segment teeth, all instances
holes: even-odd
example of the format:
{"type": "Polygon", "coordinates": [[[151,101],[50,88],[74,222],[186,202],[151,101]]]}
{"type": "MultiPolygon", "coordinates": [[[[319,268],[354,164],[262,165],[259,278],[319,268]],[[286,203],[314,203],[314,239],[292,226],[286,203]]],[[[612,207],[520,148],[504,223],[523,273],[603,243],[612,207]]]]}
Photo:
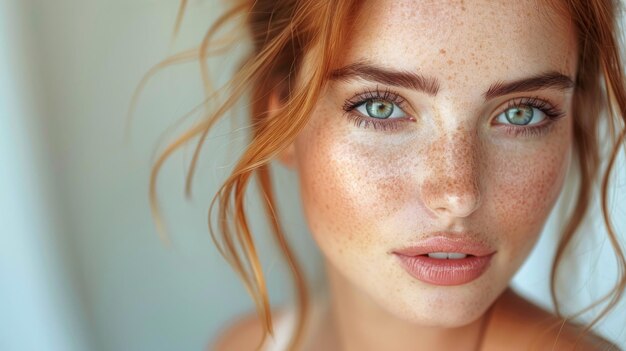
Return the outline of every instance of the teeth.
{"type": "Polygon", "coordinates": [[[437,252],[435,253],[429,253],[428,256],[432,258],[441,259],[462,259],[466,257],[467,256],[466,254],[458,253],[453,253],[437,252]]]}
{"type": "Polygon", "coordinates": [[[467,256],[466,254],[458,253],[449,253],[448,255],[448,259],[462,259],[466,257],[467,256]]]}
{"type": "Polygon", "coordinates": [[[448,253],[439,252],[437,253],[429,253],[428,256],[432,258],[441,259],[447,259],[448,257],[448,253]]]}

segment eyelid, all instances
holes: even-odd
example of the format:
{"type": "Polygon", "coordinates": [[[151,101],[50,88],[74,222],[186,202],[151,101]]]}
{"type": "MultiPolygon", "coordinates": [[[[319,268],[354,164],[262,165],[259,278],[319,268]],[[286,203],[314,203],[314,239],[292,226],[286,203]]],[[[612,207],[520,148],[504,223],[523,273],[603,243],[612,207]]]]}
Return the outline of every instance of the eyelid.
{"type": "Polygon", "coordinates": [[[494,121],[502,114],[509,110],[509,109],[523,106],[527,106],[535,108],[545,114],[546,119],[553,120],[557,119],[564,116],[566,113],[554,104],[545,99],[543,99],[537,96],[531,97],[519,97],[511,99],[502,104],[505,107],[496,109],[498,111],[491,120],[494,121]]]}
{"type": "Polygon", "coordinates": [[[413,110],[411,104],[403,97],[398,93],[388,88],[381,89],[378,85],[373,89],[366,89],[354,95],[345,101],[342,108],[346,112],[351,112],[358,107],[370,100],[379,99],[391,102],[398,106],[408,118],[414,114],[406,110],[413,110]]]}
{"type": "Polygon", "coordinates": [[[391,119],[406,118],[408,115],[405,110],[396,103],[392,101],[385,100],[379,99],[368,99],[361,103],[352,110],[355,110],[362,115],[368,117],[373,118],[377,118],[370,116],[367,110],[367,104],[371,101],[385,101],[391,103],[393,106],[392,114],[385,118],[378,118],[382,120],[387,119],[391,119]]]}
{"type": "Polygon", "coordinates": [[[531,120],[526,124],[518,124],[510,122],[505,115],[510,108],[499,114],[495,118],[496,121],[498,121],[498,124],[508,125],[521,128],[527,128],[532,126],[536,126],[547,123],[543,121],[551,119],[545,112],[537,108],[532,106],[528,106],[533,110],[533,115],[531,120]],[[540,115],[543,117],[538,117],[534,115],[534,110],[538,110],[540,115]],[[533,122],[536,118],[541,118],[539,121],[533,122]]]}
{"type": "Polygon", "coordinates": [[[496,128],[500,129],[512,138],[527,138],[538,137],[546,134],[555,126],[557,121],[567,114],[555,104],[539,97],[520,97],[522,98],[511,99],[506,102],[506,107],[502,109],[498,109],[499,112],[492,119],[492,124],[496,128]],[[539,111],[544,114],[544,119],[534,124],[518,125],[511,123],[494,122],[509,109],[521,106],[528,106],[539,111]]]}

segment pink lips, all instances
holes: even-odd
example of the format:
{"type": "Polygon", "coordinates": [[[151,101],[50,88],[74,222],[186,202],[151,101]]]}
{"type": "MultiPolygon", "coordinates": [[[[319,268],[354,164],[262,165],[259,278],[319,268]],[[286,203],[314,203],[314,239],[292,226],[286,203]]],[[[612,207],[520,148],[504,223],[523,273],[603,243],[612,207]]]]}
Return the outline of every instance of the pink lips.
{"type": "Polygon", "coordinates": [[[421,281],[435,285],[448,286],[466,284],[480,277],[488,267],[495,251],[484,244],[468,239],[468,237],[458,233],[452,235],[445,233],[444,235],[426,239],[417,245],[392,251],[399,259],[401,266],[412,276],[421,281]],[[437,253],[435,252],[458,253],[469,255],[464,258],[458,259],[440,259],[428,257],[428,253],[437,253]]]}

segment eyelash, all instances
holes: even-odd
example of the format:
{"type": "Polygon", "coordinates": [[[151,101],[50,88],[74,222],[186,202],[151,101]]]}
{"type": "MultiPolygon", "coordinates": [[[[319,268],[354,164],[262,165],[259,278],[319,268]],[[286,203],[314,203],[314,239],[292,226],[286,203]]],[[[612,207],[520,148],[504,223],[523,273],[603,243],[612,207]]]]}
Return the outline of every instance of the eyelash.
{"type": "MultiPolygon", "coordinates": [[[[405,110],[406,100],[397,93],[388,89],[381,90],[377,87],[373,90],[369,89],[355,95],[345,101],[343,108],[346,116],[355,126],[367,129],[370,126],[377,130],[385,131],[398,129],[402,123],[416,120],[410,116],[401,118],[385,119],[377,119],[363,115],[353,110],[370,100],[376,99],[385,100],[396,104],[403,110],[405,110]]],[[[513,100],[508,103],[506,108],[501,113],[512,108],[518,108],[524,106],[535,108],[539,110],[546,115],[547,122],[540,122],[536,125],[523,127],[506,124],[501,126],[509,135],[525,137],[538,136],[547,133],[551,128],[556,120],[565,116],[563,111],[549,103],[536,97],[525,97],[518,100],[513,100]]]]}
{"type": "Polygon", "coordinates": [[[343,108],[346,116],[355,126],[367,129],[370,126],[377,130],[385,131],[398,129],[401,123],[415,120],[414,118],[409,116],[401,118],[385,119],[377,119],[361,115],[360,113],[354,111],[355,109],[368,101],[376,99],[389,101],[397,105],[404,111],[407,104],[406,100],[397,93],[387,89],[381,91],[377,86],[373,91],[369,89],[357,94],[345,101],[343,108]]]}
{"type": "Polygon", "coordinates": [[[525,106],[536,108],[546,115],[547,122],[541,122],[536,125],[528,126],[525,127],[517,126],[511,124],[502,126],[506,131],[508,133],[514,136],[519,136],[526,137],[543,135],[550,131],[551,128],[556,120],[565,116],[565,113],[560,109],[543,100],[542,100],[537,97],[533,97],[529,98],[525,97],[517,101],[513,100],[509,102],[507,106],[501,113],[509,109],[525,106]]]}

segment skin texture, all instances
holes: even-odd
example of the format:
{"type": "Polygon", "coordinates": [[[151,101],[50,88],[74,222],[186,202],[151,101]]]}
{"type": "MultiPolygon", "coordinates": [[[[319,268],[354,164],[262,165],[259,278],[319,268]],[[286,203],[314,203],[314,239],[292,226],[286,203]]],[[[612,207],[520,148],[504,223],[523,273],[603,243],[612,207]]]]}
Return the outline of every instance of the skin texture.
{"type": "Polygon", "coordinates": [[[482,316],[497,301],[532,248],[560,192],[570,161],[572,145],[571,90],[550,88],[529,92],[519,92],[485,100],[484,93],[495,83],[515,80],[550,71],[560,72],[575,81],[577,50],[574,30],[564,15],[537,1],[371,1],[358,13],[339,67],[361,62],[426,75],[440,81],[436,96],[406,88],[360,79],[331,80],[308,124],[282,158],[298,172],[304,209],[309,227],[324,256],[330,283],[331,311],[327,320],[332,321],[336,346],[345,350],[412,349],[418,344],[428,349],[466,350],[476,343],[482,316]],[[464,232],[496,251],[488,269],[479,278],[467,284],[442,287],[415,280],[400,265],[391,251],[414,244],[436,231],[464,232]],[[347,114],[342,107],[358,93],[391,90],[405,101],[394,108],[401,108],[408,116],[391,126],[377,127],[367,122],[355,122],[356,109],[347,114]],[[548,124],[538,135],[513,134],[500,116],[512,102],[534,97],[562,111],[564,116],[548,124]]]}
{"type": "MultiPolygon", "coordinates": [[[[551,71],[562,73],[575,81],[577,59],[576,34],[566,15],[537,0],[481,0],[469,1],[421,0],[368,1],[355,20],[337,68],[364,62],[380,67],[427,75],[439,80],[436,96],[384,83],[355,79],[331,79],[308,123],[292,145],[279,158],[298,175],[306,218],[312,233],[323,254],[329,281],[329,304],[313,301],[314,316],[308,325],[302,350],[475,350],[482,325],[486,326],[480,350],[617,350],[615,346],[590,332],[580,339],[581,326],[565,322],[508,289],[509,282],[531,250],[561,190],[572,157],[572,91],[552,88],[512,93],[485,100],[485,92],[495,83],[516,80],[551,71]],[[414,279],[398,263],[391,251],[417,243],[437,231],[461,232],[497,251],[484,274],[470,283],[453,286],[437,286],[414,279]],[[512,129],[502,117],[507,108],[526,97],[546,102],[564,114],[538,133],[528,135],[512,129]],[[364,118],[364,105],[347,113],[343,107],[360,99],[354,96],[378,90],[393,90],[404,116],[392,124],[376,125],[364,118]]],[[[256,350],[264,331],[256,314],[252,313],[227,327],[210,350],[256,350]]],[[[270,102],[270,116],[281,108],[277,94],[270,102]]],[[[277,310],[273,314],[278,321],[285,311],[277,310]]],[[[305,55],[303,71],[311,68],[305,55]]]]}
{"type": "MultiPolygon", "coordinates": [[[[567,323],[563,324],[561,320],[518,295],[510,289],[506,289],[492,306],[491,317],[487,325],[481,351],[521,350],[548,351],[594,350],[620,350],[617,346],[592,333],[587,333],[580,339],[581,326],[567,323]]],[[[257,350],[264,331],[259,319],[254,312],[236,321],[222,332],[219,338],[207,349],[211,351],[230,351],[257,350]]],[[[387,349],[428,350],[434,349],[455,350],[472,350],[472,344],[465,342],[463,333],[472,334],[472,330],[468,328],[463,330],[457,329],[436,330],[431,328],[425,335],[426,337],[411,344],[409,339],[397,340],[393,339],[381,340],[387,349]],[[442,342],[443,336],[457,340],[456,345],[442,342]],[[436,338],[438,333],[441,337],[438,343],[433,343],[431,339],[436,338]]],[[[313,327],[308,330],[302,350],[307,351],[325,350],[330,351],[350,350],[356,348],[341,341],[335,318],[336,312],[322,309],[313,320],[313,327]]],[[[273,312],[276,318],[283,318],[284,310],[277,310],[273,312]]],[[[359,350],[376,349],[370,345],[370,347],[360,346],[359,350]]],[[[413,331],[417,330],[417,326],[410,326],[413,331]]],[[[379,335],[381,330],[376,330],[374,335],[379,335]]]]}

